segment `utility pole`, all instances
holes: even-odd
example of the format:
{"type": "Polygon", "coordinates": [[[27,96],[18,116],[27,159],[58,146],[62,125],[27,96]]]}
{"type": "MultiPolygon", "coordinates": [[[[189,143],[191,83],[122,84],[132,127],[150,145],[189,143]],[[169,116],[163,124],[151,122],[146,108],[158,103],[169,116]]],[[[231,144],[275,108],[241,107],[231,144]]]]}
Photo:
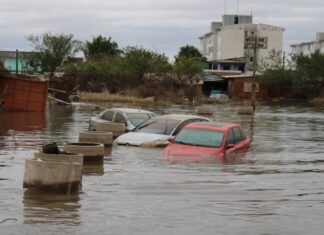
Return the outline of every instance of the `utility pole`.
{"type": "Polygon", "coordinates": [[[16,49],[16,74],[18,74],[18,49],[16,49]]]}
{"type": "Polygon", "coordinates": [[[285,55],[285,50],[283,53],[283,70],[285,70],[285,58],[286,60],[285,55]]]}
{"type": "MultiPolygon", "coordinates": [[[[253,111],[255,111],[256,95],[257,90],[256,77],[256,72],[258,65],[258,51],[261,47],[261,49],[265,49],[267,48],[267,44],[268,38],[266,37],[261,37],[258,35],[259,31],[257,28],[256,30],[252,32],[253,34],[245,39],[245,44],[247,48],[252,48],[253,50],[253,62],[252,69],[253,73],[252,78],[251,97],[251,105],[253,109],[253,111]]],[[[248,52],[249,56],[251,55],[248,52]]]]}
{"type": "Polygon", "coordinates": [[[258,36],[256,35],[254,36],[253,45],[253,70],[252,83],[251,100],[251,105],[253,109],[253,111],[255,111],[256,93],[256,86],[255,81],[257,65],[257,52],[259,43],[258,36]]]}

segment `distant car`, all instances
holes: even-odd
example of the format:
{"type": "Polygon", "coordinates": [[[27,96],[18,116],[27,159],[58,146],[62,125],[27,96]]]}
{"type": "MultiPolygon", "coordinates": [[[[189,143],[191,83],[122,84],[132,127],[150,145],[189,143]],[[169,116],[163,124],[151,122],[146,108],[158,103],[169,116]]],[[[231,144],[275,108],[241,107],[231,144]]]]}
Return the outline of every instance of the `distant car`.
{"type": "Polygon", "coordinates": [[[201,122],[201,123],[192,123],[183,128],[175,138],[169,138],[170,143],[163,151],[163,155],[170,157],[205,157],[212,156],[221,157],[233,152],[240,150],[250,148],[251,141],[245,134],[240,124],[231,123],[201,122]]]}
{"type": "Polygon", "coordinates": [[[118,137],[115,141],[115,143],[121,145],[144,146],[154,147],[163,146],[167,145],[169,143],[167,139],[171,136],[175,136],[183,127],[190,123],[195,122],[210,121],[210,119],[203,117],[195,115],[175,114],[171,114],[169,115],[164,115],[153,118],[144,122],[138,126],[131,132],[122,135],[118,137]]]}
{"type": "Polygon", "coordinates": [[[89,130],[96,130],[96,127],[97,123],[105,122],[109,122],[124,123],[125,125],[126,131],[131,131],[137,126],[143,122],[156,116],[157,115],[153,112],[146,110],[139,109],[125,108],[110,108],[112,109],[107,109],[103,111],[97,115],[90,117],[89,124],[89,130]]]}
{"type": "Polygon", "coordinates": [[[209,97],[210,100],[214,100],[225,101],[229,101],[229,97],[225,94],[211,94],[209,97]]]}

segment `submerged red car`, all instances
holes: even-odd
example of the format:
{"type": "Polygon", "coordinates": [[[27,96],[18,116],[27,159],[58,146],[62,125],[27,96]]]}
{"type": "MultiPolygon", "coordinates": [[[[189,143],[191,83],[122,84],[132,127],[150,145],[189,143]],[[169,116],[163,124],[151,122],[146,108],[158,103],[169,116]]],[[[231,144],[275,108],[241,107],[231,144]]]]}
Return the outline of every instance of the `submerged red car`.
{"type": "Polygon", "coordinates": [[[213,156],[222,157],[233,152],[249,148],[251,144],[251,140],[246,136],[241,125],[234,123],[198,122],[190,123],[182,129],[176,137],[169,137],[170,144],[163,150],[163,155],[170,157],[183,157],[190,156],[194,157],[203,156],[213,156]]]}

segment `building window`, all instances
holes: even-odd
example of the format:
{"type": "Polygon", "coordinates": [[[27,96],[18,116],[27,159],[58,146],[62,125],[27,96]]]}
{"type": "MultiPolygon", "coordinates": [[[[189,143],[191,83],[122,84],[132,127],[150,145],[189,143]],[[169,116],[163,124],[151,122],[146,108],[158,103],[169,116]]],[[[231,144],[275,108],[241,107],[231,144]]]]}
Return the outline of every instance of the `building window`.
{"type": "Polygon", "coordinates": [[[253,62],[254,60],[254,58],[252,57],[250,57],[250,62],[253,62]]]}
{"type": "Polygon", "coordinates": [[[230,65],[223,65],[223,70],[230,70],[230,65]]]}
{"type": "Polygon", "coordinates": [[[238,16],[235,16],[234,20],[234,24],[238,24],[239,20],[238,16]]]}

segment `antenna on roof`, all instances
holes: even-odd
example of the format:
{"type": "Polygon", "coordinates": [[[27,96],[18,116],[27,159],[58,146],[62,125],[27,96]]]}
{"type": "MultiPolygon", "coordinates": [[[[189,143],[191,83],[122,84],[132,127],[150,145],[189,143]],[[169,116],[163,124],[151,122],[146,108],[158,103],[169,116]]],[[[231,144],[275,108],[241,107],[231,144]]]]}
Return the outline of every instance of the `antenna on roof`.
{"type": "Polygon", "coordinates": [[[239,15],[239,0],[237,0],[237,15],[239,15]]]}

